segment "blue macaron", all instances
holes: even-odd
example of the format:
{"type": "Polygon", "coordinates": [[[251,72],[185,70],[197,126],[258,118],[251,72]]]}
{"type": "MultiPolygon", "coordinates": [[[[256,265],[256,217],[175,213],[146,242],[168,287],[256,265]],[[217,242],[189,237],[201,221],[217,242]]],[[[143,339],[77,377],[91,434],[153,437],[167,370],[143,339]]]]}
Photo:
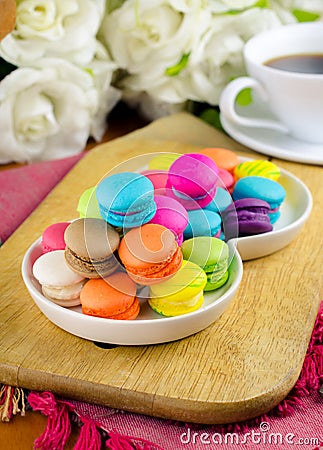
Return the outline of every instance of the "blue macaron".
{"type": "Polygon", "coordinates": [[[117,227],[130,228],[140,226],[150,221],[153,217],[156,211],[156,204],[154,200],[154,187],[151,181],[143,175],[137,173],[127,172],[120,173],[111,175],[101,181],[96,188],[96,195],[102,217],[107,222],[112,225],[117,227]]]}
{"type": "Polygon", "coordinates": [[[221,233],[221,228],[222,220],[220,215],[216,212],[200,208],[200,209],[188,211],[188,224],[184,231],[184,239],[188,239],[199,236],[219,237],[221,233]]]}
{"type": "Polygon", "coordinates": [[[216,194],[212,201],[206,206],[205,205],[204,209],[219,213],[223,211],[231,204],[233,200],[228,190],[221,187],[217,187],[216,194]]]}
{"type": "Polygon", "coordinates": [[[245,198],[256,198],[264,201],[268,203],[270,207],[269,215],[270,221],[273,224],[279,219],[280,215],[279,209],[286,196],[286,192],[283,186],[279,183],[271,179],[259,176],[250,176],[239,179],[236,183],[232,195],[233,199],[237,200],[245,198]]]}

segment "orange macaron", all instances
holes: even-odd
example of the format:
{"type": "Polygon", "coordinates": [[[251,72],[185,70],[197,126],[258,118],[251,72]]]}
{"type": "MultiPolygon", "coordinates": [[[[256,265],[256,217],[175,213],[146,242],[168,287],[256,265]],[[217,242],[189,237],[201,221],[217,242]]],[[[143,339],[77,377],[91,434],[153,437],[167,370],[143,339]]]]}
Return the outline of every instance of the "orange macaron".
{"type": "Polygon", "coordinates": [[[224,148],[212,147],[208,147],[210,148],[205,148],[200,151],[200,153],[211,158],[215,162],[218,167],[226,170],[231,173],[233,173],[234,169],[240,162],[239,157],[232,151],[228,149],[224,148]]]}
{"type": "Polygon", "coordinates": [[[181,267],[183,257],[176,241],[175,235],[167,228],[159,224],[148,223],[140,227],[134,228],[125,234],[120,243],[118,251],[120,259],[130,277],[137,283],[143,285],[151,285],[162,281],[174,275],[181,267]]]}
{"type": "Polygon", "coordinates": [[[82,308],[82,313],[88,315],[105,318],[119,320],[132,320],[136,318],[140,311],[140,306],[138,298],[136,296],[136,285],[126,273],[122,272],[117,272],[105,278],[89,280],[84,286],[81,292],[80,297],[82,308]]]}

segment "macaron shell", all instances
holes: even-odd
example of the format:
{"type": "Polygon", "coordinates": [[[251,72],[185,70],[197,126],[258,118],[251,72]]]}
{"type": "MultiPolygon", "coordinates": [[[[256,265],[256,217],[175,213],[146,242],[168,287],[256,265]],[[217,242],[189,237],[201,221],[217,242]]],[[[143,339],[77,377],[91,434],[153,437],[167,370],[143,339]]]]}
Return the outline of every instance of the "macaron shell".
{"type": "Polygon", "coordinates": [[[42,238],[41,243],[44,254],[45,253],[56,250],[65,250],[65,245],[64,234],[66,229],[70,224],[70,222],[60,222],[52,224],[45,229],[42,234],[42,238]]]}
{"type": "Polygon", "coordinates": [[[280,170],[278,166],[272,162],[267,160],[254,160],[250,161],[245,161],[237,165],[234,170],[234,176],[237,180],[244,177],[249,176],[260,176],[268,178],[277,181],[280,176],[280,170]]]}
{"type": "Polygon", "coordinates": [[[240,162],[239,157],[232,151],[225,148],[209,147],[201,150],[200,153],[205,155],[212,159],[216,164],[220,168],[222,168],[232,173],[233,173],[234,169],[240,162]]]}
{"type": "Polygon", "coordinates": [[[167,264],[162,266],[162,267],[159,271],[151,273],[150,271],[145,275],[144,271],[140,271],[140,274],[130,271],[128,267],[127,271],[128,275],[137,283],[141,285],[150,286],[154,284],[162,282],[172,277],[180,269],[183,259],[182,253],[178,247],[173,257],[167,264]]]}
{"type": "Polygon", "coordinates": [[[134,304],[136,293],[136,285],[126,273],[118,272],[109,277],[90,280],[85,284],[81,292],[80,296],[82,307],[82,312],[85,314],[101,317],[112,318],[127,311],[134,304]]]}
{"type": "Polygon", "coordinates": [[[170,279],[154,285],[150,287],[150,299],[162,298],[166,298],[170,303],[183,301],[194,298],[197,295],[204,289],[207,280],[205,272],[197,265],[189,261],[183,260],[180,270],[170,279]]]}
{"type": "Polygon", "coordinates": [[[203,290],[193,299],[188,299],[181,302],[177,301],[173,303],[165,298],[152,298],[148,300],[149,306],[156,312],[161,315],[168,317],[172,317],[187,314],[195,311],[199,309],[203,304],[204,299],[203,290]]]}
{"type": "Polygon", "coordinates": [[[183,242],[181,249],[183,254],[184,260],[188,260],[209,272],[214,270],[214,267],[221,261],[228,261],[229,253],[229,249],[227,243],[217,238],[211,237],[201,236],[199,237],[192,238],[183,242]]]}
{"type": "Polygon", "coordinates": [[[50,286],[59,288],[60,287],[70,286],[74,284],[78,284],[85,278],[75,273],[66,263],[64,255],[64,250],[57,250],[55,251],[49,252],[42,255],[36,260],[33,266],[33,275],[39,282],[42,285],[50,286]]]}
{"type": "Polygon", "coordinates": [[[168,172],[165,170],[159,170],[155,169],[157,170],[147,170],[142,172],[142,175],[146,176],[152,183],[154,187],[154,190],[159,194],[165,194],[165,190],[168,176],[168,172]]]}
{"type": "Polygon", "coordinates": [[[216,194],[216,185],[218,178],[218,168],[214,161],[205,155],[192,153],[188,153],[181,156],[173,163],[169,169],[167,184],[166,188],[170,189],[180,202],[186,207],[187,206],[183,203],[186,195],[187,196],[195,201],[201,206],[206,206],[216,194]]]}
{"type": "Polygon", "coordinates": [[[111,256],[117,249],[119,245],[120,239],[119,233],[110,225],[106,223],[103,219],[93,218],[80,218],[70,223],[65,232],[64,239],[65,237],[66,246],[75,254],[81,258],[90,258],[95,261],[105,259],[111,256]]]}
{"type": "Polygon", "coordinates": [[[189,239],[193,237],[202,236],[208,236],[212,237],[218,234],[221,230],[221,225],[222,221],[221,216],[217,213],[213,211],[206,209],[199,209],[197,210],[190,210],[188,213],[188,217],[189,219],[188,224],[184,231],[184,239],[189,239]]]}
{"type": "Polygon", "coordinates": [[[217,187],[217,189],[216,194],[214,198],[204,209],[205,209],[219,213],[220,213],[226,209],[230,204],[232,204],[233,200],[228,190],[220,187],[217,187]]]}
{"type": "Polygon", "coordinates": [[[206,285],[204,289],[205,292],[212,291],[218,289],[224,285],[227,281],[229,277],[229,273],[227,270],[223,275],[222,277],[218,278],[216,278],[212,277],[212,274],[208,274],[207,272],[207,281],[206,285]]]}
{"type": "Polygon", "coordinates": [[[114,226],[129,228],[139,226],[149,221],[154,215],[156,210],[156,206],[154,202],[154,187],[151,181],[142,174],[129,172],[121,172],[110,176],[102,180],[97,186],[96,193],[101,215],[106,221],[114,226]]]}
{"type": "Polygon", "coordinates": [[[155,156],[149,161],[148,165],[148,169],[151,170],[163,170],[168,171],[172,163],[182,155],[178,153],[166,152],[164,153],[160,153],[156,156],[155,156]]]}
{"type": "Polygon", "coordinates": [[[149,223],[137,228],[131,230],[125,234],[121,241],[118,252],[122,263],[133,272],[139,273],[143,270],[146,274],[149,269],[152,273],[156,267],[156,271],[160,269],[162,265],[166,265],[173,257],[178,247],[173,233],[168,229],[162,225],[149,223]]]}
{"type": "Polygon", "coordinates": [[[236,200],[241,199],[247,197],[252,197],[260,199],[265,201],[269,204],[271,209],[279,207],[285,198],[286,192],[282,185],[275,181],[268,178],[257,176],[249,176],[239,179],[236,183],[232,195],[233,199],[236,200]]]}
{"type": "Polygon", "coordinates": [[[176,237],[183,232],[186,227],[188,223],[188,213],[181,203],[174,199],[166,196],[155,195],[155,202],[157,206],[156,213],[152,219],[151,219],[150,223],[159,224],[164,226],[172,231],[176,237]]]}
{"type": "Polygon", "coordinates": [[[82,193],[78,201],[77,210],[81,218],[97,218],[102,219],[99,208],[98,202],[96,196],[96,186],[87,189],[82,193]]]}

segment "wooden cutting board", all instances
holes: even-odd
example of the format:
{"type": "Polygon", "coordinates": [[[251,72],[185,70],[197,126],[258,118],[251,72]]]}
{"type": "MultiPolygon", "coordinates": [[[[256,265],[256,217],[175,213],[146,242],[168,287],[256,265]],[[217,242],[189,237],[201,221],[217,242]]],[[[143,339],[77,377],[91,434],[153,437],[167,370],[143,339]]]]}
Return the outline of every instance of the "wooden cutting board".
{"type": "Polygon", "coordinates": [[[181,114],[159,121],[130,135],[94,148],[71,171],[0,249],[1,282],[0,287],[0,382],[37,390],[50,390],[63,396],[163,418],[202,423],[225,423],[243,420],[265,413],[284,398],[295,384],[300,372],[322,295],[323,237],[321,231],[323,188],[322,179],[323,167],[276,161],[282,167],[292,172],[308,185],[314,197],[314,206],[311,216],[299,236],[286,248],[270,256],[244,263],[244,275],[238,293],[228,309],[215,323],[196,335],[171,343],[149,346],[101,348],[90,342],[74,336],[53,325],[39,310],[26,290],[20,274],[23,255],[31,243],[41,235],[42,229],[54,222],[75,218],[77,201],[84,189],[97,183],[98,179],[120,162],[143,153],[166,151],[187,152],[206,146],[225,146],[244,156],[265,157],[249,151],[226,136],[188,115],[181,114]]]}

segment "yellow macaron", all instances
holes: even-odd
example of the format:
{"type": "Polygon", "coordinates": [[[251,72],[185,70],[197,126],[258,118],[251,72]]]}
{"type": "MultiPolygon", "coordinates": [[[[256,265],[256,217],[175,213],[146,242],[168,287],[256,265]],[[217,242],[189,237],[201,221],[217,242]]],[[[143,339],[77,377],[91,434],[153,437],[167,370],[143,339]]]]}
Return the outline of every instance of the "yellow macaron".
{"type": "Polygon", "coordinates": [[[204,300],[203,291],[207,282],[207,278],[205,273],[197,264],[184,260],[180,269],[173,277],[163,282],[150,286],[150,295],[148,301],[151,308],[158,313],[168,317],[181,315],[189,313],[199,309],[202,305],[204,300]]]}

